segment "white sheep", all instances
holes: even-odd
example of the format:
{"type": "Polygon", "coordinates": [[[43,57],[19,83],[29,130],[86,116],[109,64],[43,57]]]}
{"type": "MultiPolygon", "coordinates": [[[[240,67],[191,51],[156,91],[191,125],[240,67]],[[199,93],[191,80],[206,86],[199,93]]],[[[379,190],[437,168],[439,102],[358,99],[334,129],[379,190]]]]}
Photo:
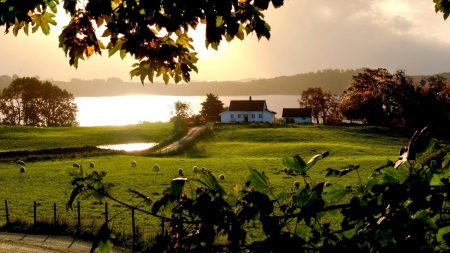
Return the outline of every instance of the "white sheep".
{"type": "Polygon", "coordinates": [[[80,165],[77,163],[75,163],[74,162],[73,167],[78,168],[80,168],[80,165]]]}
{"type": "Polygon", "coordinates": [[[20,160],[18,160],[17,159],[16,164],[19,165],[25,166],[25,165],[24,161],[20,160]]]}
{"type": "Polygon", "coordinates": [[[300,184],[298,181],[295,181],[294,180],[293,185],[297,190],[299,188],[300,184]]]}
{"type": "Polygon", "coordinates": [[[20,169],[21,174],[22,173],[25,173],[26,170],[25,167],[22,166],[20,169]]]}
{"type": "Polygon", "coordinates": [[[159,165],[158,164],[154,164],[153,169],[155,171],[159,171],[160,169],[159,165]]]}
{"type": "Polygon", "coordinates": [[[178,170],[179,175],[182,176],[183,176],[183,170],[184,169],[180,168],[178,170]]]}
{"type": "Polygon", "coordinates": [[[327,187],[329,187],[333,184],[330,182],[325,182],[324,186],[327,187]]]}
{"type": "Polygon", "coordinates": [[[134,159],[131,163],[132,168],[133,167],[136,167],[137,165],[137,163],[134,159]]]}
{"type": "Polygon", "coordinates": [[[193,169],[194,173],[197,173],[198,168],[196,167],[198,166],[193,166],[193,169]]]}
{"type": "Polygon", "coordinates": [[[95,166],[96,165],[92,162],[90,162],[90,167],[92,170],[95,166]]]}
{"type": "Polygon", "coordinates": [[[219,176],[219,180],[222,181],[224,180],[224,174],[220,174],[219,176]]]}
{"type": "Polygon", "coordinates": [[[206,172],[206,168],[204,167],[203,166],[201,170],[203,170],[201,171],[205,173],[206,172]]]}
{"type": "Polygon", "coordinates": [[[288,173],[290,172],[290,169],[286,167],[283,169],[283,172],[288,173]]]}

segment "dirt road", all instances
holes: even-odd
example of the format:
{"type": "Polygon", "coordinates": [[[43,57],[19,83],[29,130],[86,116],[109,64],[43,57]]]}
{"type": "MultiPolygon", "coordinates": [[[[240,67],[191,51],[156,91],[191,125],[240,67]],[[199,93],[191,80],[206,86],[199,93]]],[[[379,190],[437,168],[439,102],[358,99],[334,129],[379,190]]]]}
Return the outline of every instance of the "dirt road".
{"type": "Polygon", "coordinates": [[[202,125],[204,126],[190,128],[188,131],[188,133],[179,140],[174,142],[167,146],[161,149],[159,152],[163,153],[167,153],[173,151],[174,151],[183,145],[183,144],[191,141],[196,137],[203,131],[206,129],[211,127],[211,125],[202,125]]]}
{"type": "MultiPolygon", "coordinates": [[[[22,234],[16,233],[0,232],[0,252],[17,253],[85,253],[90,251],[92,244],[93,243],[84,241],[67,236],[59,236],[37,235],[22,234]]],[[[113,248],[113,253],[123,253],[130,252],[118,248],[113,248]]],[[[94,251],[98,253],[98,250],[94,251]]]]}

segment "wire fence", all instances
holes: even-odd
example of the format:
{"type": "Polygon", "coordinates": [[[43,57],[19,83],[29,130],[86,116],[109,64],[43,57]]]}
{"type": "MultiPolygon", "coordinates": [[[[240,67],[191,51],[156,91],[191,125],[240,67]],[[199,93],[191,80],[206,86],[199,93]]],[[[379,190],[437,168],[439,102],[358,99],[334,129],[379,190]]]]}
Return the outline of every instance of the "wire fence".
{"type": "Polygon", "coordinates": [[[98,230],[102,224],[112,218],[111,214],[121,213],[127,216],[128,228],[121,226],[111,226],[114,230],[122,232],[125,231],[132,235],[132,248],[134,250],[138,237],[143,237],[145,232],[149,236],[154,235],[160,230],[164,234],[165,219],[161,217],[156,217],[146,214],[140,214],[140,210],[135,208],[125,209],[128,212],[117,212],[117,206],[108,206],[108,202],[104,202],[104,208],[101,213],[93,214],[91,210],[91,206],[82,205],[80,201],[76,202],[73,208],[77,215],[67,215],[66,206],[61,207],[54,203],[51,207],[51,203],[41,203],[34,201],[28,206],[23,206],[11,205],[5,198],[3,208],[0,208],[0,211],[3,211],[5,219],[0,224],[8,226],[20,220],[22,224],[30,222],[30,225],[37,226],[45,221],[54,227],[61,225],[68,225],[74,226],[79,229],[83,227],[90,227],[95,230],[98,230]],[[29,210],[32,208],[32,212],[28,211],[26,216],[18,215],[14,212],[23,209],[29,210]],[[137,215],[145,215],[144,220],[142,217],[138,218],[137,215]],[[147,221],[150,217],[154,220],[151,222],[147,221]],[[159,226],[153,225],[158,223],[159,226]],[[115,212],[111,212],[112,208],[115,212]],[[93,216],[97,218],[92,219],[93,216]],[[96,224],[94,227],[92,224],[96,224]],[[100,217],[103,219],[98,219],[100,217]]]}

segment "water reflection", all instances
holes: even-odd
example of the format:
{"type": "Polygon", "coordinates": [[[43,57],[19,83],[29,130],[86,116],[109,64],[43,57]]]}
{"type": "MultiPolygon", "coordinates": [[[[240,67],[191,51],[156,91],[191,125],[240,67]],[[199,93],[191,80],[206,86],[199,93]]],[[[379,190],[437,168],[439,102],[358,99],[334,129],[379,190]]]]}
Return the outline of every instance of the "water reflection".
{"type": "Polygon", "coordinates": [[[129,152],[132,151],[139,151],[148,149],[156,145],[158,143],[130,143],[128,144],[123,144],[105,145],[97,146],[97,148],[103,149],[120,150],[129,152]]]}

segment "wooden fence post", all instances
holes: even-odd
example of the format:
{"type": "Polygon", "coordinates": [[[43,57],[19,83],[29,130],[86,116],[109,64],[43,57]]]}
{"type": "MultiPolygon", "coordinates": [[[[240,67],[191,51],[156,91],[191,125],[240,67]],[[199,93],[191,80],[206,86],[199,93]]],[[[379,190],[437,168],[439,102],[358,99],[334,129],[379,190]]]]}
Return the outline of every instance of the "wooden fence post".
{"type": "Polygon", "coordinates": [[[37,204],[36,206],[36,201],[34,201],[34,225],[36,225],[36,216],[37,216],[36,212],[37,204]]]}
{"type": "Polygon", "coordinates": [[[134,253],[136,239],[135,226],[135,209],[133,208],[131,209],[132,213],[132,237],[133,235],[132,240],[132,250],[134,253]]]}
{"type": "Polygon", "coordinates": [[[5,204],[6,218],[6,222],[8,226],[10,222],[9,221],[9,217],[8,208],[7,201],[5,198],[5,204]]]}
{"type": "Polygon", "coordinates": [[[57,224],[57,215],[56,204],[55,202],[53,207],[54,211],[54,226],[58,225],[57,224]]]}
{"type": "Polygon", "coordinates": [[[105,202],[105,223],[109,222],[108,221],[108,204],[109,203],[105,202]]]}
{"type": "Polygon", "coordinates": [[[80,209],[80,201],[78,201],[78,227],[81,227],[81,220],[80,215],[81,217],[80,212],[81,214],[80,209]]]}

